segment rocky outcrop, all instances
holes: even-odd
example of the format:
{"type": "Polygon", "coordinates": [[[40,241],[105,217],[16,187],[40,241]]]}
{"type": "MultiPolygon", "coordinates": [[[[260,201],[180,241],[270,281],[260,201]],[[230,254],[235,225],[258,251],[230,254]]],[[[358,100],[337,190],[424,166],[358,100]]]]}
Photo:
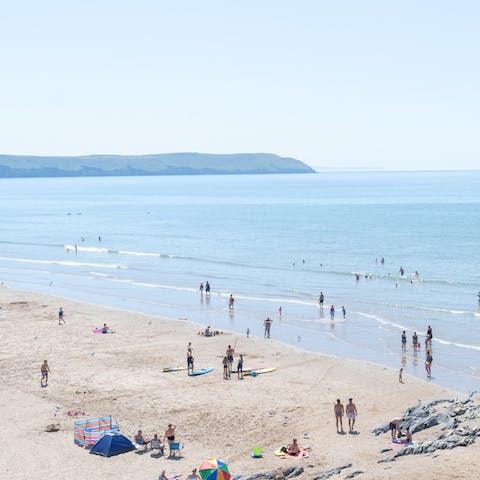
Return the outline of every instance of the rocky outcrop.
{"type": "MultiPolygon", "coordinates": [[[[404,421],[401,428],[409,428],[412,434],[440,425],[440,433],[427,441],[407,445],[391,457],[379,460],[379,463],[394,461],[399,457],[407,455],[430,454],[438,450],[450,449],[458,447],[465,447],[474,443],[477,436],[480,436],[480,405],[471,397],[464,400],[450,399],[437,400],[424,405],[419,405],[408,408],[403,414],[404,421]]],[[[389,431],[389,424],[383,424],[372,431],[376,436],[389,431]]],[[[380,453],[386,452],[391,449],[384,449],[380,453]]]]}

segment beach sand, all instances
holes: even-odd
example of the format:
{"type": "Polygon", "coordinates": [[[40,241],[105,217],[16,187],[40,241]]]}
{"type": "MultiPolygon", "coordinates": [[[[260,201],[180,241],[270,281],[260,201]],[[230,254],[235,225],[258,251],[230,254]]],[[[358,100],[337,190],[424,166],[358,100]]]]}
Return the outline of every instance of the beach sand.
{"type": "MultiPolygon", "coordinates": [[[[306,468],[301,478],[313,478],[320,472],[349,463],[354,465],[333,478],[343,478],[354,470],[364,471],[356,478],[381,479],[400,478],[431,479],[474,478],[480,465],[479,445],[438,452],[431,456],[420,455],[404,457],[392,463],[379,463],[381,449],[392,448],[387,434],[376,437],[371,434],[372,429],[399,415],[409,406],[434,399],[459,396],[453,392],[406,375],[404,384],[398,384],[398,372],[381,366],[306,352],[276,342],[274,326],[271,341],[228,333],[209,338],[197,335],[200,327],[183,320],[171,320],[101,307],[33,293],[21,292],[2,286],[0,290],[1,374],[0,418],[2,446],[0,450],[0,475],[1,479],[62,478],[89,479],[93,478],[156,479],[162,470],[187,474],[208,457],[225,460],[233,474],[245,474],[297,465],[306,468]],[[177,438],[184,446],[181,459],[176,460],[132,452],[108,458],[90,454],[73,443],[73,417],[67,415],[68,410],[86,412],[78,419],[109,415],[120,422],[121,431],[131,439],[139,428],[150,438],[156,432],[162,437],[168,423],[177,424],[177,438]],[[238,380],[233,376],[228,382],[222,379],[222,359],[228,344],[235,345],[236,353],[244,353],[244,368],[276,367],[276,372],[238,380]],[[336,434],[333,404],[338,397],[345,404],[351,396],[358,407],[357,435],[336,434]],[[163,373],[162,368],[185,364],[187,343],[192,342],[196,368],[215,367],[211,374],[188,378],[186,371],[163,373]],[[289,442],[295,436],[300,445],[311,449],[309,459],[282,459],[272,454],[276,448],[289,442]],[[40,365],[47,358],[51,371],[48,388],[40,388],[40,365]],[[102,327],[104,321],[116,332],[108,335],[92,334],[92,327],[102,327]],[[249,454],[257,444],[264,448],[264,458],[252,459],[249,454]],[[58,326],[57,312],[60,306],[64,308],[66,325],[58,326]],[[60,424],[59,432],[46,432],[45,428],[52,423],[60,424]]],[[[431,434],[428,430],[417,434],[416,440],[426,440],[431,434]]],[[[344,418],[344,430],[349,430],[344,418]]]]}

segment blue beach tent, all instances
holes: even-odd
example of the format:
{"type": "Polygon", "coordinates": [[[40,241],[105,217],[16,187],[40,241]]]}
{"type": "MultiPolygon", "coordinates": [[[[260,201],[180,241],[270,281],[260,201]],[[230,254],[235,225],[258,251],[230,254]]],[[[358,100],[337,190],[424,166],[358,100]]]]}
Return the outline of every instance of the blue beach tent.
{"type": "Polygon", "coordinates": [[[104,456],[108,457],[119,454],[127,452],[136,449],[132,443],[128,438],[121,434],[117,433],[118,434],[107,434],[98,440],[95,445],[91,448],[90,453],[104,456]]]}

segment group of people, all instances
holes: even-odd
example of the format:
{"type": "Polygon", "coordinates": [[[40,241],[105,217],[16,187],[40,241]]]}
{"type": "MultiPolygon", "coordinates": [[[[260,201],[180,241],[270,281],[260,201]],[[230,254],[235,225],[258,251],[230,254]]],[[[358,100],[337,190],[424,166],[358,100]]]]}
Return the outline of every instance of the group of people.
{"type": "MultiPolygon", "coordinates": [[[[227,380],[231,379],[231,374],[234,373],[233,367],[235,348],[228,344],[225,354],[222,361],[223,369],[223,379],[227,380]]],[[[240,353],[237,363],[236,373],[239,380],[243,380],[243,355],[240,353]]]]}
{"type": "Polygon", "coordinates": [[[341,402],[339,398],[334,405],[334,412],[336,421],[336,425],[337,433],[345,433],[343,429],[343,417],[346,413],[348,419],[349,433],[353,433],[355,432],[354,428],[356,416],[358,415],[358,412],[355,403],[353,403],[353,399],[349,398],[348,402],[345,407],[341,402]]]}
{"type": "MultiPolygon", "coordinates": [[[[428,325],[427,330],[425,341],[425,367],[428,378],[431,378],[431,366],[433,361],[432,350],[433,329],[432,329],[431,325],[428,325]]],[[[418,339],[417,331],[414,331],[412,338],[412,345],[414,352],[422,347],[418,339]]],[[[407,348],[407,335],[405,330],[403,330],[401,337],[402,352],[405,352],[407,348]]],[[[403,368],[401,368],[399,374],[399,382],[403,384],[403,368]]]]}
{"type": "MultiPolygon", "coordinates": [[[[324,294],[321,290],[318,300],[318,304],[323,312],[323,309],[325,298],[324,294]]],[[[335,315],[335,306],[332,304],[329,311],[330,311],[330,315],[331,321],[334,321],[335,315]]],[[[341,309],[344,320],[346,317],[346,310],[344,306],[342,305],[341,309]]]]}
{"type": "Polygon", "coordinates": [[[407,427],[402,431],[401,427],[405,419],[402,417],[398,417],[400,418],[395,418],[390,421],[389,426],[392,442],[397,443],[401,443],[403,444],[412,442],[412,436],[409,427],[407,427]]]}
{"type": "Polygon", "coordinates": [[[199,289],[201,296],[205,290],[206,295],[209,295],[211,290],[211,289],[210,285],[208,281],[206,281],[205,285],[202,283],[200,284],[199,289]]]}
{"type": "Polygon", "coordinates": [[[143,434],[142,430],[138,430],[134,438],[135,444],[139,446],[142,446],[144,451],[151,449],[157,449],[163,456],[165,447],[165,441],[167,441],[169,448],[169,457],[173,456],[174,452],[172,445],[175,441],[175,432],[176,426],[172,424],[168,424],[168,426],[165,432],[162,440],[159,439],[158,434],[155,433],[151,439],[146,438],[143,434]]]}

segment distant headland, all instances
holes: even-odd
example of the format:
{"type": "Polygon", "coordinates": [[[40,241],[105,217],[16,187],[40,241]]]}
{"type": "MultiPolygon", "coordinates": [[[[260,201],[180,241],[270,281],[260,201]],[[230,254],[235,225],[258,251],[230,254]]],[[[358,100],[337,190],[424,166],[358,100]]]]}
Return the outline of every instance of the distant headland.
{"type": "Polygon", "coordinates": [[[39,156],[17,155],[0,155],[0,178],[39,177],[80,177],[103,176],[182,175],[237,174],[276,174],[299,173],[316,173],[313,169],[304,163],[296,159],[267,153],[209,154],[201,153],[172,153],[141,155],[99,155],[77,156],[39,156]]]}

